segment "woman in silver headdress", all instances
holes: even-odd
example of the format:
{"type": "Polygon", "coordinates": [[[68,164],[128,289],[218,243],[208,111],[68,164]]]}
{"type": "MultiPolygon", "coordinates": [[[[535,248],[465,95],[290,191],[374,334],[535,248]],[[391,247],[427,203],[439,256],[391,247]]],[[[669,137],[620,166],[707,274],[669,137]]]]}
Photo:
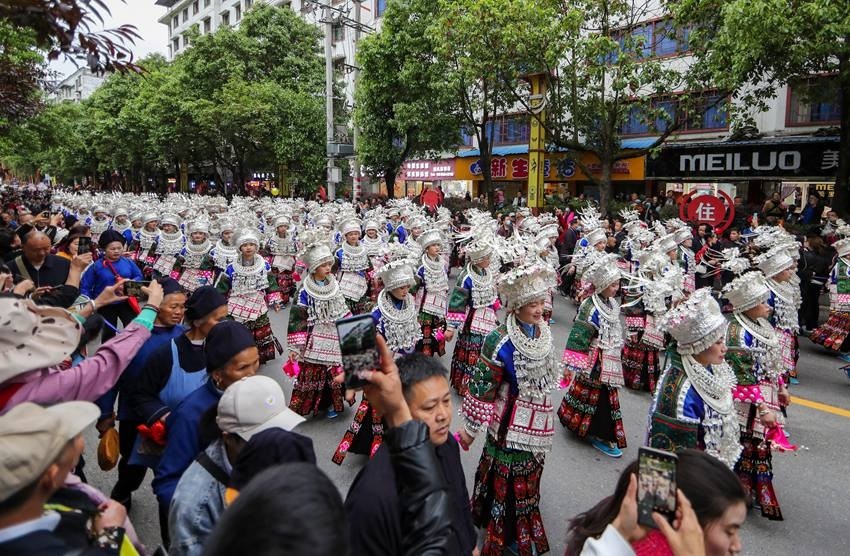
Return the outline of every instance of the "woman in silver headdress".
{"type": "Polygon", "coordinates": [[[186,291],[190,294],[201,286],[210,285],[214,282],[214,262],[210,254],[212,245],[209,239],[209,223],[205,220],[198,220],[189,224],[189,239],[177,257],[171,274],[186,291]]]}
{"type": "Polygon", "coordinates": [[[145,274],[155,278],[163,276],[170,276],[178,256],[185,246],[185,237],[180,228],[179,216],[167,214],[161,218],[161,230],[148,254],[145,274]]]}
{"type": "Polygon", "coordinates": [[[233,319],[243,324],[252,332],[259,351],[261,364],[274,359],[278,353],[283,353],[283,349],[273,333],[268,314],[269,306],[279,311],[280,295],[269,265],[259,254],[260,241],[257,233],[251,230],[243,230],[237,238],[236,245],[239,251],[239,255],[218,278],[216,284],[217,289],[228,298],[228,315],[233,319]]]}
{"type": "Polygon", "coordinates": [[[449,287],[447,261],[441,254],[443,243],[443,236],[438,229],[432,229],[423,233],[419,240],[422,251],[417,276],[422,285],[417,291],[417,305],[420,309],[418,318],[421,329],[422,339],[417,347],[418,351],[430,356],[442,356],[445,352],[445,333],[447,325],[446,317],[448,305],[448,291],[449,287]]]}
{"type": "Polygon", "coordinates": [[[352,314],[356,315],[365,313],[371,310],[371,303],[368,277],[371,273],[371,265],[367,250],[360,242],[361,228],[361,223],[355,216],[341,221],[338,230],[342,237],[342,242],[335,254],[335,264],[339,285],[352,314]]]}
{"type": "Polygon", "coordinates": [[[264,255],[271,266],[272,272],[277,282],[282,304],[287,305],[295,291],[295,281],[293,275],[296,262],[297,247],[293,231],[291,231],[292,221],[288,215],[279,215],[272,223],[276,234],[267,240],[264,255]]]}

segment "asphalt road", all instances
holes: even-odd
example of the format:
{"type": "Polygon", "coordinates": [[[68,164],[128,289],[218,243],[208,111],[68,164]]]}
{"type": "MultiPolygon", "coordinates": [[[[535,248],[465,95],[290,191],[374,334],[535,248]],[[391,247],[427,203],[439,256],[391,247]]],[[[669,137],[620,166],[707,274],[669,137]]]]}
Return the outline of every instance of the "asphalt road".
{"type": "MultiPolygon", "coordinates": [[[[772,523],[751,510],[743,530],[744,554],[778,556],[795,554],[850,555],[850,488],[848,479],[850,452],[850,382],[839,370],[840,360],[802,338],[799,371],[801,384],[792,388],[791,395],[844,410],[844,415],[796,404],[789,408],[787,426],[792,442],[806,447],[795,454],[774,454],[775,487],[786,520],[772,523]]],[[[553,554],[564,554],[565,522],[612,492],[616,479],[627,464],[636,458],[638,448],[643,443],[650,397],[621,388],[621,404],[628,443],[621,460],[609,459],[558,426],[553,450],[547,457],[542,480],[541,510],[553,554]]],[[[319,464],[344,495],[367,458],[350,453],[341,467],[331,462],[331,457],[354,413],[348,409],[333,421],[321,417],[299,425],[298,432],[312,437],[319,464]]],[[[150,492],[150,472],[146,481],[134,497],[130,516],[143,542],[152,549],[160,543],[155,497],[150,492]]],[[[87,471],[90,482],[108,494],[116,478],[116,471],[105,473],[96,468],[96,435],[92,432],[87,437],[87,471]]],[[[564,346],[575,308],[570,301],[556,296],[553,332],[558,350],[564,346]]],[[[483,442],[479,439],[469,452],[461,453],[470,491],[483,442]]],[[[292,383],[281,373],[282,357],[262,367],[261,372],[280,381],[288,397],[292,383]]],[[[284,345],[288,311],[282,311],[271,318],[273,328],[284,345]]],[[[563,390],[552,396],[556,408],[563,395],[563,390]]],[[[450,349],[442,361],[448,367],[451,355],[450,349]]],[[[460,420],[456,415],[454,426],[459,428],[460,420]]],[[[459,407],[460,399],[455,397],[455,408],[459,407]]]]}

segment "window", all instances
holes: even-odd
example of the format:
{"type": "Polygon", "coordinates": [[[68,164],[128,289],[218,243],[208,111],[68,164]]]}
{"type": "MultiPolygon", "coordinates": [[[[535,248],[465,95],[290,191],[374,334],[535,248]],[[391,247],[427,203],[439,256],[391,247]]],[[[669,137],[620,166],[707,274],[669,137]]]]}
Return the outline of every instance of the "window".
{"type": "Polygon", "coordinates": [[[180,41],[179,37],[173,39],[172,44],[172,49],[175,54],[179,51],[180,47],[180,41]]]}
{"type": "Polygon", "coordinates": [[[210,6],[211,0],[204,0],[204,5],[203,3],[204,8],[208,8],[210,6]]]}
{"type": "Polygon", "coordinates": [[[179,16],[175,16],[172,21],[172,30],[176,30],[179,26],[179,16]]]}
{"type": "Polygon", "coordinates": [[[210,33],[211,29],[211,19],[206,17],[203,21],[203,30],[204,34],[210,33]]]}
{"type": "Polygon", "coordinates": [[[234,18],[236,22],[240,21],[242,16],[242,10],[240,5],[236,5],[234,11],[234,18]]]}
{"type": "Polygon", "coordinates": [[[487,125],[487,132],[488,136],[494,145],[515,144],[519,144],[528,143],[530,136],[530,123],[529,116],[525,115],[512,115],[508,116],[502,116],[492,119],[487,125]]]}
{"type": "Polygon", "coordinates": [[[189,16],[189,12],[188,7],[183,9],[182,14],[183,23],[186,24],[184,23],[188,22],[189,16]]]}
{"type": "Polygon", "coordinates": [[[229,26],[230,24],[230,15],[229,11],[226,11],[221,14],[221,24],[224,26],[229,26]]]}
{"type": "Polygon", "coordinates": [[[692,107],[689,111],[677,97],[664,97],[653,99],[652,104],[653,108],[664,112],[668,115],[668,119],[658,115],[650,126],[647,115],[643,114],[640,105],[632,106],[620,131],[622,135],[648,135],[665,132],[669,123],[685,120],[676,132],[696,132],[728,129],[728,108],[725,100],[714,94],[709,93],[702,95],[692,95],[692,107]]]}
{"type": "Polygon", "coordinates": [[[253,0],[245,0],[244,3],[245,9],[246,11],[251,8],[253,4],[253,0]]]}
{"type": "Polygon", "coordinates": [[[192,13],[193,15],[197,15],[199,11],[199,1],[197,0],[195,0],[192,5],[192,13]]]}
{"type": "Polygon", "coordinates": [[[381,17],[386,10],[387,0],[375,0],[375,13],[376,17],[381,17]]]}
{"type": "Polygon", "coordinates": [[[674,56],[688,51],[688,40],[691,28],[677,28],[671,19],[666,18],[659,20],[639,25],[635,27],[630,31],[623,29],[616,31],[612,34],[612,39],[619,44],[619,49],[612,52],[607,58],[608,63],[616,62],[619,52],[626,49],[624,36],[630,36],[635,40],[634,49],[636,59],[645,59],[651,57],[659,57],[674,56]]]}
{"type": "Polygon", "coordinates": [[[332,40],[334,43],[341,42],[345,40],[345,27],[340,23],[334,23],[332,26],[332,40]]]}
{"type": "Polygon", "coordinates": [[[671,20],[666,19],[654,23],[654,43],[653,41],[654,53],[657,56],[668,56],[676,54],[679,50],[679,46],[674,27],[671,20]]]}
{"type": "Polygon", "coordinates": [[[823,76],[795,82],[789,83],[788,102],[786,122],[789,126],[831,124],[840,124],[841,112],[838,94],[838,79],[834,76],[823,76]]]}
{"type": "Polygon", "coordinates": [[[466,129],[461,129],[460,133],[462,145],[471,147],[474,146],[474,139],[475,139],[474,135],[469,133],[466,129]]]}

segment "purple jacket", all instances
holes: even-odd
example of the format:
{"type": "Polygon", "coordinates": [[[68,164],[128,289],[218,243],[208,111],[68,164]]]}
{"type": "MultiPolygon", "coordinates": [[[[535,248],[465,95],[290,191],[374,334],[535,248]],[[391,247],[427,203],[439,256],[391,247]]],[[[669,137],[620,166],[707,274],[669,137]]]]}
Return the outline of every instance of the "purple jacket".
{"type": "Polygon", "coordinates": [[[62,370],[57,366],[29,371],[13,378],[0,385],[0,394],[7,388],[15,390],[0,409],[0,415],[19,404],[25,402],[32,402],[43,405],[49,405],[73,400],[94,402],[111,388],[142,346],[151,337],[151,331],[143,324],[133,321],[119,334],[102,345],[94,354],[68,370],[62,370]]]}

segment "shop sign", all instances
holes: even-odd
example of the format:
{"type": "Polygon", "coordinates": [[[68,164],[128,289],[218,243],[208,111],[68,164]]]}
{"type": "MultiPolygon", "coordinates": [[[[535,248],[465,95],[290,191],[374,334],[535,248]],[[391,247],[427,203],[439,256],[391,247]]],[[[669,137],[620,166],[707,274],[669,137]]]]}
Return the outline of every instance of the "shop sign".
{"type": "MultiPolygon", "coordinates": [[[[491,177],[495,180],[516,181],[527,180],[529,176],[529,162],[526,154],[503,157],[492,157],[490,165],[491,177]]],[[[543,175],[546,181],[579,181],[587,179],[581,171],[575,161],[562,154],[555,154],[547,157],[544,161],[543,175]]],[[[617,161],[612,169],[612,180],[644,180],[644,156],[631,159],[617,161]]],[[[464,158],[456,159],[457,166],[456,179],[481,180],[483,176],[480,159],[464,158]]],[[[601,174],[601,165],[593,155],[583,155],[585,165],[595,175],[601,174]]]]}
{"type": "Polygon", "coordinates": [[[690,193],[683,198],[679,206],[681,219],[696,225],[709,223],[718,234],[722,234],[733,222],[735,213],[734,204],[730,196],[724,190],[717,190],[720,197],[708,194],[698,194],[690,193]]]}
{"type": "Polygon", "coordinates": [[[737,145],[729,143],[690,145],[676,145],[664,147],[658,157],[647,161],[647,177],[672,179],[681,178],[754,178],[821,177],[835,175],[839,158],[837,141],[782,143],[768,141],[737,145]]]}
{"type": "Polygon", "coordinates": [[[405,180],[416,181],[426,181],[452,179],[455,177],[455,159],[449,159],[447,160],[416,160],[408,161],[403,164],[401,177],[405,180]]]}

